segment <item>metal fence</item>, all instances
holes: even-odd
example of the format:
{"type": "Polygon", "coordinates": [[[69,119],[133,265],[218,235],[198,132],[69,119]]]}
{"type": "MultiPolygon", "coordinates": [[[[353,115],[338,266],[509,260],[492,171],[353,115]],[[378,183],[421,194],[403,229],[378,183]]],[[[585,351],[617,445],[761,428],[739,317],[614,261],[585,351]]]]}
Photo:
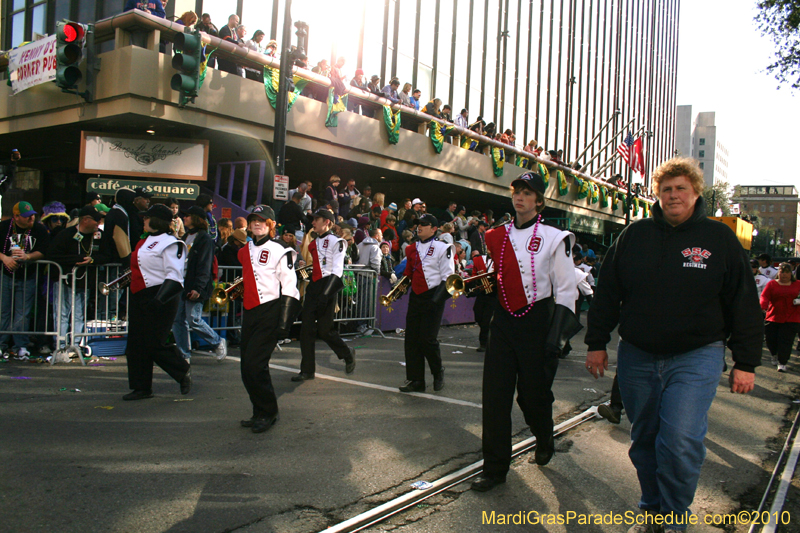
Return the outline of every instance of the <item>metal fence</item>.
{"type": "MultiPolygon", "coordinates": [[[[106,356],[123,354],[127,340],[127,305],[129,294],[128,288],[103,295],[98,288],[103,283],[107,284],[119,277],[125,270],[120,264],[79,267],[65,274],[57,263],[37,260],[12,273],[0,267],[0,345],[4,350],[25,347],[32,344],[52,353],[51,365],[57,361],[56,354],[71,353],[86,365],[83,355],[106,356]]],[[[339,293],[335,321],[341,329],[347,325],[355,332],[357,326],[375,330],[378,301],[378,273],[357,264],[344,270],[343,281],[346,287],[339,293]]],[[[242,321],[242,299],[237,299],[218,305],[209,300],[204,305],[203,316],[212,328],[232,342],[238,342],[242,321]]],[[[220,267],[215,288],[225,288],[242,274],[242,267],[220,267]]]]}

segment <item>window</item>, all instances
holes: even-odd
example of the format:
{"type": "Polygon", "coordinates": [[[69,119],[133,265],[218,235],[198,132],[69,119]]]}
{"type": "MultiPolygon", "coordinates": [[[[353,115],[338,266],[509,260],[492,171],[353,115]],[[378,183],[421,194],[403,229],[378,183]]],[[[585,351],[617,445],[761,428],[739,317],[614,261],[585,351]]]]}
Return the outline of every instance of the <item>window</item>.
{"type": "Polygon", "coordinates": [[[761,212],[766,212],[766,206],[767,205],[763,204],[761,206],[761,212]]]}
{"type": "Polygon", "coordinates": [[[774,203],[773,205],[769,205],[769,212],[774,212],[774,206],[775,208],[774,203]]]}
{"type": "Polygon", "coordinates": [[[787,205],[783,204],[781,206],[781,212],[786,212],[786,206],[787,205]]]}
{"type": "Polygon", "coordinates": [[[700,138],[699,140],[699,144],[700,146],[704,146],[705,144],[705,138],[700,138]]]}
{"type": "Polygon", "coordinates": [[[700,150],[699,153],[699,157],[701,158],[705,157],[705,152],[704,150],[700,150]]]}
{"type": "Polygon", "coordinates": [[[779,224],[780,226],[784,226],[785,224],[785,218],[781,217],[783,218],[780,218],[779,224]]]}
{"type": "Polygon", "coordinates": [[[699,164],[700,169],[704,169],[704,164],[705,163],[701,162],[699,164]]]}
{"type": "Polygon", "coordinates": [[[33,40],[34,34],[43,35],[47,33],[46,25],[47,17],[47,0],[13,0],[13,2],[6,2],[6,4],[10,4],[8,8],[8,19],[10,19],[9,32],[5,35],[10,35],[10,44],[8,41],[9,37],[6,37],[8,48],[12,48],[18,46],[23,42],[33,40]]]}
{"type": "Polygon", "coordinates": [[[774,226],[774,220],[771,216],[768,220],[768,225],[772,226],[773,224],[774,226]]]}

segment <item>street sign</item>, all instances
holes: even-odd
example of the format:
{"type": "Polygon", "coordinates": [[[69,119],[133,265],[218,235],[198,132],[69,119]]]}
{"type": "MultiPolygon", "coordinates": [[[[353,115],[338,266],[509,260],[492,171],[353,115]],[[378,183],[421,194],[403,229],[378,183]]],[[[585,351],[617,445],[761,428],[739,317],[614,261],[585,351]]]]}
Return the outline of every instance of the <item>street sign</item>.
{"type": "Polygon", "coordinates": [[[87,182],[86,192],[91,192],[98,193],[102,195],[114,196],[116,192],[119,188],[126,187],[132,189],[138,187],[142,187],[149,192],[152,193],[154,198],[166,198],[170,197],[180,200],[194,200],[200,195],[200,186],[189,183],[177,183],[157,182],[134,180],[125,180],[94,178],[90,178],[87,182]]]}
{"type": "Polygon", "coordinates": [[[737,204],[731,204],[730,207],[730,211],[732,215],[739,215],[740,213],[740,204],[736,203],[737,204]]]}
{"type": "Polygon", "coordinates": [[[274,178],[273,199],[278,200],[288,200],[289,182],[289,177],[285,175],[275,175],[274,178]]]}

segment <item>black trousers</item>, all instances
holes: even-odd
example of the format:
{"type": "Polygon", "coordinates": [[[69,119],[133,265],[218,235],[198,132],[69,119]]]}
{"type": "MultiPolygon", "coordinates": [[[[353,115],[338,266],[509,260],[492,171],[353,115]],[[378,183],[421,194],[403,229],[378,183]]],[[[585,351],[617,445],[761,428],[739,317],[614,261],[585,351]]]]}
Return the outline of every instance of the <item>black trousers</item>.
{"type": "Polygon", "coordinates": [[[515,318],[499,305],[492,321],[488,350],[485,358],[483,380],[483,407],[482,411],[484,472],[487,476],[505,478],[510,466],[512,442],[512,422],[511,415],[515,389],[517,393],[517,402],[531,431],[539,442],[548,441],[553,432],[552,406],[554,399],[552,388],[558,365],[558,357],[545,357],[545,342],[554,309],[553,298],[537,301],[532,310],[522,317],[515,318]]]}
{"type": "Polygon", "coordinates": [[[778,358],[779,364],[784,365],[788,363],[796,334],[797,334],[800,324],[792,322],[780,323],[767,321],[765,324],[765,336],[767,346],[772,356],[778,358]]]}
{"type": "Polygon", "coordinates": [[[350,349],[335,330],[334,321],[335,308],[338,296],[331,298],[325,305],[321,305],[321,293],[324,288],[325,283],[324,279],[319,281],[310,283],[307,287],[301,317],[302,323],[300,335],[301,347],[301,372],[311,374],[315,373],[315,344],[317,336],[327,344],[332,349],[339,359],[344,359],[350,355],[350,349]]]}
{"type": "Polygon", "coordinates": [[[410,381],[425,381],[425,362],[427,359],[430,370],[434,376],[441,371],[442,361],[439,342],[437,338],[446,302],[436,303],[432,299],[435,288],[419,295],[412,292],[409,297],[409,302],[406,320],[406,328],[404,345],[406,366],[406,379],[410,381]]]}
{"type": "Polygon", "coordinates": [[[496,294],[487,294],[482,291],[476,297],[475,303],[473,309],[475,321],[479,326],[480,330],[479,335],[479,344],[484,347],[487,346],[492,317],[494,313],[498,300],[496,294]]]}
{"type": "Polygon", "coordinates": [[[241,354],[241,374],[243,383],[247,391],[253,406],[253,418],[267,418],[277,415],[278,411],[277,399],[270,375],[269,362],[279,339],[276,334],[276,328],[278,323],[281,305],[278,299],[260,305],[250,310],[244,310],[240,348],[241,354]]]}
{"type": "Polygon", "coordinates": [[[134,390],[150,390],[152,386],[153,364],[155,363],[174,379],[179,382],[184,378],[190,367],[189,363],[183,358],[174,343],[169,343],[169,337],[181,298],[175,297],[164,305],[153,302],[161,286],[159,285],[130,294],[128,313],[128,338],[126,350],[129,383],[129,387],[134,390]]]}

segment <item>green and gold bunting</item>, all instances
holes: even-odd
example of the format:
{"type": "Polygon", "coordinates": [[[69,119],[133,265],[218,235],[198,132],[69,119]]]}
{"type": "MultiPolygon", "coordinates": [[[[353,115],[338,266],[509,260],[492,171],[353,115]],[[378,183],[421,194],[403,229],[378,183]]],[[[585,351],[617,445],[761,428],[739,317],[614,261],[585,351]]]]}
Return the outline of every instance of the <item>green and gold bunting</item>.
{"type": "Polygon", "coordinates": [[[207,74],[207,64],[210,57],[216,50],[216,47],[205,54],[205,60],[201,63],[199,71],[199,88],[202,87],[207,74]]]}
{"type": "Polygon", "coordinates": [[[431,142],[437,154],[441,153],[443,148],[444,140],[447,135],[452,135],[455,129],[455,126],[447,124],[440,123],[435,120],[431,120],[429,124],[429,130],[431,142]]]}
{"type": "Polygon", "coordinates": [[[333,87],[329,87],[327,104],[328,106],[328,111],[325,123],[326,127],[338,127],[338,114],[343,111],[346,111],[347,107],[348,95],[336,96],[333,87]]]}
{"type": "Polygon", "coordinates": [[[532,162],[531,158],[525,156],[517,155],[515,161],[515,165],[522,168],[530,168],[530,165],[532,162]]]}
{"type": "Polygon", "coordinates": [[[647,218],[649,215],[649,204],[645,202],[642,203],[643,214],[643,218],[647,218]]]}
{"type": "Polygon", "coordinates": [[[619,199],[619,194],[616,192],[612,191],[612,211],[616,211],[619,199]]]}
{"type": "Polygon", "coordinates": [[[577,197],[578,200],[583,199],[589,197],[590,193],[590,181],[575,177],[575,183],[578,188],[577,197]]]}
{"type": "Polygon", "coordinates": [[[598,203],[599,197],[599,187],[596,183],[591,183],[591,203],[593,204],[598,203]]]}
{"type": "Polygon", "coordinates": [[[621,192],[617,192],[616,195],[617,198],[622,201],[622,206],[623,210],[627,210],[627,196],[625,193],[621,192]]]}
{"type": "Polygon", "coordinates": [[[601,208],[606,208],[609,206],[608,195],[608,187],[601,185],[599,188],[599,200],[601,208]]]}
{"type": "MultiPolygon", "coordinates": [[[[266,96],[273,108],[275,108],[278,94],[280,70],[264,66],[264,81],[266,96]]],[[[296,89],[288,94],[288,103],[287,112],[290,111],[294,103],[301,92],[310,81],[294,75],[293,81],[296,89]]]]}
{"type": "Polygon", "coordinates": [[[383,111],[384,123],[387,129],[389,144],[397,144],[399,140],[399,132],[401,121],[400,110],[393,111],[389,105],[383,105],[383,111]]]}
{"type": "Polygon", "coordinates": [[[558,192],[560,196],[563,196],[569,193],[569,183],[563,171],[557,169],[557,176],[558,192]]]}
{"type": "Polygon", "coordinates": [[[638,197],[634,197],[633,202],[633,216],[638,216],[639,209],[639,205],[640,205],[638,197]]]}
{"type": "Polygon", "coordinates": [[[466,136],[462,136],[461,141],[461,148],[468,150],[474,151],[478,145],[478,141],[466,136]]]}
{"type": "Polygon", "coordinates": [[[545,187],[546,189],[549,185],[550,177],[548,168],[544,165],[540,163],[538,163],[538,169],[539,173],[543,178],[545,182],[545,187]]]}
{"type": "Polygon", "coordinates": [[[493,169],[495,177],[499,177],[503,175],[505,156],[504,149],[496,146],[491,146],[490,151],[493,169]]]}

